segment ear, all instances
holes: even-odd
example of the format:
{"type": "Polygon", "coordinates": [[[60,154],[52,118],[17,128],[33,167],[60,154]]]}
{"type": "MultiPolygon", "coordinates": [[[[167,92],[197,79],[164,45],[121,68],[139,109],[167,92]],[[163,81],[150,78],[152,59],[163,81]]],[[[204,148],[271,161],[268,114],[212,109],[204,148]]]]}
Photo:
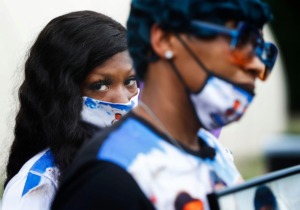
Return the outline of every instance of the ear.
{"type": "Polygon", "coordinates": [[[168,57],[168,53],[172,52],[172,57],[176,56],[175,55],[173,41],[174,35],[165,31],[162,29],[156,24],[154,24],[151,29],[150,34],[150,40],[152,47],[154,51],[160,58],[165,59],[171,59],[168,57]]]}

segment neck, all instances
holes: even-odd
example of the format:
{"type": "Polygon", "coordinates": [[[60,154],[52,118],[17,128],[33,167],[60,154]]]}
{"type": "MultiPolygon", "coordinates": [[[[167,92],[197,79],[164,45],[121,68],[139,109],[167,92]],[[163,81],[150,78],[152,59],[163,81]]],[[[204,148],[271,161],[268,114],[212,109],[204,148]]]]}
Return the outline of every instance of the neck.
{"type": "Polygon", "coordinates": [[[179,142],[191,149],[196,150],[200,150],[197,140],[197,133],[200,126],[194,112],[184,85],[180,80],[168,63],[164,61],[158,61],[158,62],[149,64],[149,66],[141,98],[141,100],[153,113],[156,117],[151,116],[151,114],[140,105],[134,110],[137,114],[144,118],[152,124],[159,130],[164,133],[169,134],[179,142]],[[164,128],[159,124],[163,124],[164,128]]]}

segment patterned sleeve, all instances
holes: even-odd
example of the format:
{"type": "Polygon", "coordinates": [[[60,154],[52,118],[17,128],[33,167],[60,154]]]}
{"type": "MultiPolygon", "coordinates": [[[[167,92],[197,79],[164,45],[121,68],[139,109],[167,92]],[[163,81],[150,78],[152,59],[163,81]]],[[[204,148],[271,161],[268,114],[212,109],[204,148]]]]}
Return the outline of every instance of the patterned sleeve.
{"type": "Polygon", "coordinates": [[[3,196],[2,205],[2,210],[8,210],[12,209],[17,210],[42,210],[40,209],[46,210],[50,209],[50,207],[54,194],[56,191],[56,186],[50,178],[36,174],[28,173],[28,176],[18,176],[14,177],[9,184],[5,189],[3,196]],[[34,186],[35,183],[39,183],[38,184],[34,186]]]}

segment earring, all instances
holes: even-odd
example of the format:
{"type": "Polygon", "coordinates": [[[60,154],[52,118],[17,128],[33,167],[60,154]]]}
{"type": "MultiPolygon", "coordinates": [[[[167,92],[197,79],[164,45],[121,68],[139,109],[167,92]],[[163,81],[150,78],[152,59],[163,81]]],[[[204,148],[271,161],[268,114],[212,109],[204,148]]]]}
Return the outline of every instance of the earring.
{"type": "Polygon", "coordinates": [[[165,53],[165,58],[168,59],[168,60],[173,58],[173,52],[171,50],[167,50],[165,53]]]}

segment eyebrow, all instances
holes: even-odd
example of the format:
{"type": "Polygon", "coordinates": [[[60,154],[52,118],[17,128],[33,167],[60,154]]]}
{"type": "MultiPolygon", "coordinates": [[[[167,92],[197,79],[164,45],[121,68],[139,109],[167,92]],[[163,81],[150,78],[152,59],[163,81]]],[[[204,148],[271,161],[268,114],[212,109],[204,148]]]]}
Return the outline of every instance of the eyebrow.
{"type": "MultiPolygon", "coordinates": [[[[107,76],[112,77],[115,75],[115,71],[114,73],[112,72],[108,69],[106,71],[99,73],[101,72],[97,73],[90,73],[90,77],[94,77],[98,76],[107,77],[107,76]]],[[[124,74],[135,74],[135,71],[133,67],[132,67],[128,69],[126,69],[126,73],[124,74]]]]}

